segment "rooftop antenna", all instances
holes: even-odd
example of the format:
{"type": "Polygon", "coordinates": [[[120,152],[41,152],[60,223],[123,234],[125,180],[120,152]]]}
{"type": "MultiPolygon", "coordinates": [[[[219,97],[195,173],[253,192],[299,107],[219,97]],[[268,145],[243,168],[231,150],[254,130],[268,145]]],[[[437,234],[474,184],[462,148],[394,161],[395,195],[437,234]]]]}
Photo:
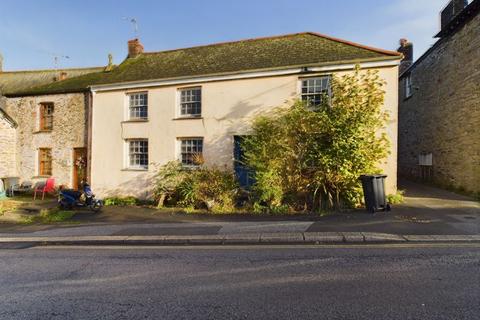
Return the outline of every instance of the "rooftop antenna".
{"type": "Polygon", "coordinates": [[[57,70],[58,70],[58,66],[60,58],[61,59],[70,59],[70,57],[66,55],[61,55],[52,53],[54,61],[54,69],[57,70]]]}
{"type": "Polygon", "coordinates": [[[124,17],[121,19],[129,21],[132,25],[134,30],[134,34],[135,38],[138,38],[138,24],[136,18],[135,18],[124,17]]]}

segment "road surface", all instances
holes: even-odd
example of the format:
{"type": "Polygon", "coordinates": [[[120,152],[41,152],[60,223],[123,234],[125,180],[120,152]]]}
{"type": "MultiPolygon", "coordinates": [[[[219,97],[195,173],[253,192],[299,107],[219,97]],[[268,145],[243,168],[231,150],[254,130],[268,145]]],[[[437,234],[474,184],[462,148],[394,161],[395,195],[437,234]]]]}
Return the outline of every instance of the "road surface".
{"type": "Polygon", "coordinates": [[[392,245],[354,246],[200,247],[44,247],[0,250],[0,319],[403,319],[478,319],[480,312],[480,246],[476,244],[464,245],[392,245]]]}

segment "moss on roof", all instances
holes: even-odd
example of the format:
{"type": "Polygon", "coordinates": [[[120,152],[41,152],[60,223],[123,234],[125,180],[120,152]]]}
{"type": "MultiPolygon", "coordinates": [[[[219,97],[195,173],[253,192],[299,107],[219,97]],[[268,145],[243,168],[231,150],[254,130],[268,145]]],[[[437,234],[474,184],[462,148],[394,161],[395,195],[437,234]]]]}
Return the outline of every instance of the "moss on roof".
{"type": "Polygon", "coordinates": [[[350,61],[362,61],[396,59],[401,59],[400,54],[393,52],[372,48],[313,33],[299,33],[282,36],[252,39],[158,52],[143,53],[135,58],[129,58],[111,71],[94,73],[31,89],[16,93],[17,95],[73,92],[85,90],[92,85],[110,84],[137,81],[166,79],[184,77],[233,73],[252,70],[264,70],[296,66],[319,65],[350,61]]]}
{"type": "Polygon", "coordinates": [[[7,95],[14,94],[14,93],[27,91],[32,88],[54,83],[59,76],[61,72],[65,72],[67,76],[71,78],[103,70],[103,67],[94,67],[90,68],[78,68],[41,70],[21,71],[10,71],[0,72],[0,94],[7,95]]]}

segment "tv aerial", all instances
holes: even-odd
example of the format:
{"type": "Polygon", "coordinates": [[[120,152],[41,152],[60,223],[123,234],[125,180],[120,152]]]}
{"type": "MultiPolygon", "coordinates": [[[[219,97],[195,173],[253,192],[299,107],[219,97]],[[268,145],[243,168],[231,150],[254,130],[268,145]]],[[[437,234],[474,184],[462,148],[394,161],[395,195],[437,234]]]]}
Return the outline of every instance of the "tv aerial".
{"type": "Polygon", "coordinates": [[[134,35],[136,39],[138,36],[138,26],[137,19],[133,17],[129,18],[130,17],[123,17],[122,19],[127,21],[131,23],[134,31],[134,35]]]}

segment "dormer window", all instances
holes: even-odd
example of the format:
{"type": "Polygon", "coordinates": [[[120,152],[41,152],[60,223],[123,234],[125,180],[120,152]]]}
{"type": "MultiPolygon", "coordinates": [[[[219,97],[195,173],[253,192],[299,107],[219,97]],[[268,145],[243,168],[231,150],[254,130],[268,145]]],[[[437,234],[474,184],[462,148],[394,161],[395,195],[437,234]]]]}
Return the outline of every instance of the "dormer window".
{"type": "Polygon", "coordinates": [[[54,104],[52,103],[41,103],[39,109],[39,130],[42,131],[51,131],[53,128],[53,122],[54,104]]]}

